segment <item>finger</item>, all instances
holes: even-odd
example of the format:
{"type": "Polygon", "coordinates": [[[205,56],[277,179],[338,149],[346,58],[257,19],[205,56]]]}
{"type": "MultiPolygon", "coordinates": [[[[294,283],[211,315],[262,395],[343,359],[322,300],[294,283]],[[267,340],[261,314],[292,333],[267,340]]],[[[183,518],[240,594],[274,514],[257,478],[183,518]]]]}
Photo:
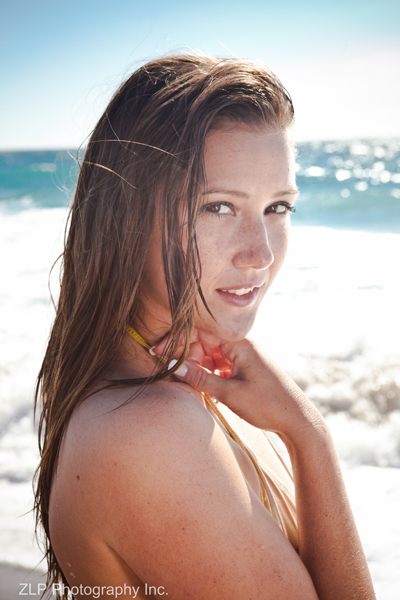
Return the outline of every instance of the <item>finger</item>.
{"type": "Polygon", "coordinates": [[[220,356],[221,353],[220,352],[219,346],[212,346],[203,343],[203,347],[206,354],[211,357],[220,356]]]}
{"type": "Polygon", "coordinates": [[[216,369],[220,370],[221,371],[231,371],[232,369],[232,364],[229,363],[225,358],[220,355],[218,356],[214,356],[213,359],[214,364],[216,369]]]}
{"type": "MultiPolygon", "coordinates": [[[[203,362],[206,356],[204,350],[203,345],[199,342],[195,342],[190,344],[189,352],[187,358],[188,360],[192,360],[200,364],[203,364],[203,362]]],[[[212,370],[214,369],[209,369],[212,370]]]]}
{"type": "Polygon", "coordinates": [[[259,360],[259,356],[252,342],[246,339],[236,342],[226,342],[220,345],[220,350],[221,356],[227,363],[229,365],[234,377],[239,379],[246,378],[246,372],[250,369],[251,371],[255,363],[259,360]]]}
{"type": "Polygon", "coordinates": [[[217,398],[223,402],[228,398],[231,388],[231,380],[215,375],[203,367],[196,363],[191,361],[185,361],[175,373],[178,378],[187,383],[196,390],[206,393],[213,397],[217,398]]]}
{"type": "Polygon", "coordinates": [[[208,371],[213,372],[215,371],[216,367],[212,358],[208,356],[206,356],[202,362],[202,366],[208,370],[208,371]]]}

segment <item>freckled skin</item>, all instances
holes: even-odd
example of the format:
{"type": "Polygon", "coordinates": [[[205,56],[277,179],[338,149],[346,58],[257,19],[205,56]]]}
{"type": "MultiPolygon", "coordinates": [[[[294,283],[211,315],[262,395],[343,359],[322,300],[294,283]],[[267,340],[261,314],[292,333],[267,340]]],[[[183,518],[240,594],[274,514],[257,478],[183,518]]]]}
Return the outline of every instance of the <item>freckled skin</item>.
{"type": "MultiPolygon", "coordinates": [[[[242,125],[229,129],[212,131],[206,139],[205,154],[206,185],[202,209],[196,227],[196,232],[202,268],[201,287],[207,303],[214,317],[215,322],[200,302],[200,311],[195,324],[200,333],[201,339],[209,344],[219,345],[223,341],[236,341],[244,338],[251,328],[261,301],[281,268],[287,251],[289,224],[289,217],[284,208],[283,203],[292,204],[296,196],[293,146],[286,131],[277,130],[251,129],[242,125]],[[235,287],[244,288],[253,286],[260,287],[253,302],[246,306],[232,306],[216,290],[235,287]],[[271,212],[271,207],[280,206],[281,213],[271,212]]],[[[169,313],[161,259],[160,233],[155,229],[146,266],[149,277],[144,288],[147,309],[146,328],[150,331],[157,331],[159,336],[168,331],[169,313]]]]}

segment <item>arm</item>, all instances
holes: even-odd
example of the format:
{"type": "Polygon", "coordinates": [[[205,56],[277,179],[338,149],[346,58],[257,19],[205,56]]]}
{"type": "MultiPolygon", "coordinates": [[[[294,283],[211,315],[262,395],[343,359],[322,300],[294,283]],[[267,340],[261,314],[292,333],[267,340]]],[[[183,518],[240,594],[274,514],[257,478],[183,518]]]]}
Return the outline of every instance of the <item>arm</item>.
{"type": "Polygon", "coordinates": [[[367,564],[350,507],[335,450],[329,432],[323,431],[294,442],[287,441],[293,467],[296,493],[296,501],[299,531],[299,543],[300,555],[311,576],[320,600],[331,600],[352,598],[363,599],[371,599],[375,597],[367,564]]]}
{"type": "Polygon", "coordinates": [[[370,575],[349,504],[342,478],[339,464],[332,440],[323,418],[298,387],[270,359],[260,356],[248,340],[233,344],[222,344],[221,353],[233,366],[232,376],[229,380],[217,377],[191,361],[187,361],[188,372],[184,378],[189,384],[216,397],[240,416],[255,426],[272,431],[281,436],[289,451],[293,467],[299,530],[299,554],[311,577],[320,600],[331,600],[356,598],[365,600],[375,598],[370,575]]]}

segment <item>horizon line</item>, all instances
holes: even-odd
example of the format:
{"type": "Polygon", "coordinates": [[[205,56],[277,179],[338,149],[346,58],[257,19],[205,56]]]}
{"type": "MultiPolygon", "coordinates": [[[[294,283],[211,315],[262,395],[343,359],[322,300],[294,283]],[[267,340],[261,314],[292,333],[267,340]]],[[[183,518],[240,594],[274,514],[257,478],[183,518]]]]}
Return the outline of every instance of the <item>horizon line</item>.
{"type": "MultiPolygon", "coordinates": [[[[376,141],[385,141],[400,140],[400,133],[396,135],[384,135],[340,137],[324,138],[313,138],[295,139],[295,144],[320,143],[345,142],[363,141],[367,142],[376,141]]],[[[74,152],[86,149],[86,145],[78,146],[59,146],[61,145],[54,146],[48,145],[50,146],[37,147],[39,146],[17,147],[13,148],[7,147],[2,148],[0,145],[0,154],[23,152],[65,152],[72,151],[74,152]]]]}

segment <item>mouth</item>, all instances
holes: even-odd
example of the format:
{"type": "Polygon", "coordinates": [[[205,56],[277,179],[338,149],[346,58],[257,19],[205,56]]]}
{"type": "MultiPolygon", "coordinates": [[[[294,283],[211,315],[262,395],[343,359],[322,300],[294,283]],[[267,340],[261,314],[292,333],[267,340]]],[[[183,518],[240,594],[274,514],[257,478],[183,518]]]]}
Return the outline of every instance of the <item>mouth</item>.
{"type": "Polygon", "coordinates": [[[251,288],[250,288],[230,289],[232,290],[226,289],[228,290],[218,290],[224,293],[228,293],[240,296],[246,295],[254,291],[255,287],[255,286],[251,288]]]}
{"type": "Polygon", "coordinates": [[[216,290],[220,297],[227,302],[236,306],[247,306],[253,302],[257,296],[261,286],[253,286],[251,287],[236,287],[221,289],[216,290]]]}

